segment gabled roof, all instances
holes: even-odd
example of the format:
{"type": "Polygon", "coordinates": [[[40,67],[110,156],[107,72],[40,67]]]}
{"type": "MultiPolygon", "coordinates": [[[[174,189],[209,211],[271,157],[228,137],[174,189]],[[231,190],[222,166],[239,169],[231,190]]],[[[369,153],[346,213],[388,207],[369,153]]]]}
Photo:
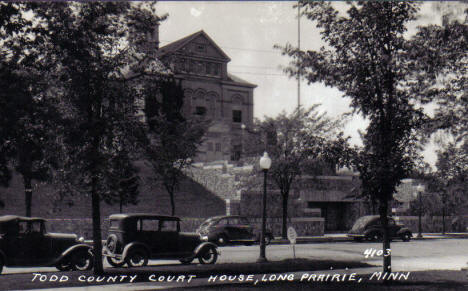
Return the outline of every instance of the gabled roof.
{"type": "Polygon", "coordinates": [[[230,61],[230,59],[218,45],[202,30],[201,30],[197,32],[178,40],[160,48],[157,52],[158,57],[159,56],[163,56],[169,53],[175,52],[193,40],[200,36],[204,36],[217,51],[228,61],[230,61]]]}
{"type": "Polygon", "coordinates": [[[228,73],[228,81],[234,82],[246,86],[254,88],[258,86],[249,82],[242,79],[230,73],[228,73]]]}

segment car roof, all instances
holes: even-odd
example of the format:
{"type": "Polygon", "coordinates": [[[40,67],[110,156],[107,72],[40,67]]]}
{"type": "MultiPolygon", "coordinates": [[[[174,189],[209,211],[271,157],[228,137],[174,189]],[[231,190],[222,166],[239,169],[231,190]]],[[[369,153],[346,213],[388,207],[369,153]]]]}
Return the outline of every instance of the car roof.
{"type": "Polygon", "coordinates": [[[245,216],[235,215],[225,215],[223,216],[216,216],[208,218],[209,219],[218,220],[226,218],[246,218],[245,216]]]}
{"type": "Polygon", "coordinates": [[[45,219],[44,218],[36,217],[28,217],[13,215],[3,215],[5,216],[0,216],[0,222],[8,222],[16,220],[29,221],[45,221],[45,219]]]}
{"type": "Polygon", "coordinates": [[[148,213],[122,213],[118,214],[113,214],[109,216],[109,219],[120,219],[139,218],[152,218],[168,220],[175,220],[180,221],[180,218],[173,216],[159,215],[148,213]]]}

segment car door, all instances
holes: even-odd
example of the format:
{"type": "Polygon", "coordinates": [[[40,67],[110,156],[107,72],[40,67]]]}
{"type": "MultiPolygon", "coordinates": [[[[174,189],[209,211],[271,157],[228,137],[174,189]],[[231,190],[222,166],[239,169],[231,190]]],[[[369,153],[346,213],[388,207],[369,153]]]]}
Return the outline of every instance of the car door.
{"type": "Polygon", "coordinates": [[[228,240],[233,240],[235,236],[232,228],[230,224],[229,226],[228,218],[223,218],[219,220],[216,227],[218,233],[220,234],[224,234],[226,235],[228,240]]]}
{"type": "Polygon", "coordinates": [[[150,248],[151,252],[150,257],[157,256],[162,253],[163,253],[164,249],[164,242],[159,239],[159,219],[153,218],[140,218],[137,222],[136,242],[137,241],[144,244],[150,248]]]}
{"type": "Polygon", "coordinates": [[[178,235],[179,237],[178,226],[178,222],[175,220],[159,220],[158,238],[160,241],[161,250],[162,256],[172,257],[177,254],[179,247],[179,242],[178,235]]]}
{"type": "Polygon", "coordinates": [[[28,266],[33,265],[40,265],[44,263],[47,258],[48,251],[45,245],[44,237],[41,231],[42,226],[40,221],[18,221],[18,231],[16,236],[9,239],[9,255],[20,265],[28,266]]]}
{"type": "Polygon", "coordinates": [[[244,240],[252,240],[254,239],[253,226],[251,225],[250,224],[247,218],[243,217],[239,217],[239,239],[244,240]]]}
{"type": "Polygon", "coordinates": [[[396,237],[398,232],[401,227],[397,224],[393,218],[389,218],[388,220],[388,224],[390,237],[396,237]]]}

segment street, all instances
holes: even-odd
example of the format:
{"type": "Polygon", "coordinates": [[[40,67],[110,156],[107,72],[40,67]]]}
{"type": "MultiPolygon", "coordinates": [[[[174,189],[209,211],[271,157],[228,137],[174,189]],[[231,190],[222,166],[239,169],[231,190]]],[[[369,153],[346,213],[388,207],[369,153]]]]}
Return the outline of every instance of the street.
{"type": "MultiPolygon", "coordinates": [[[[457,270],[465,266],[468,261],[468,240],[464,239],[437,239],[433,240],[415,240],[408,242],[394,241],[391,245],[392,264],[393,270],[407,271],[430,270],[457,270]]],[[[297,258],[359,261],[379,266],[383,259],[375,253],[373,258],[370,257],[366,259],[364,253],[366,249],[374,250],[381,250],[381,243],[335,242],[337,243],[323,243],[299,244],[295,246],[297,258]]],[[[243,263],[254,262],[259,254],[259,245],[252,246],[228,246],[219,248],[221,254],[218,259],[217,264],[228,263],[243,263]]],[[[293,250],[291,245],[269,245],[266,250],[267,259],[274,261],[283,260],[289,258],[293,258],[293,250]]],[[[2,274],[34,272],[58,272],[55,268],[51,267],[43,268],[11,268],[5,267],[2,274]]],[[[181,264],[177,261],[173,261],[159,260],[157,261],[150,261],[149,265],[160,265],[181,264]]],[[[105,263],[105,267],[110,268],[110,266],[105,263]]]]}
{"type": "MultiPolygon", "coordinates": [[[[406,242],[392,242],[392,268],[393,272],[428,270],[459,270],[467,265],[468,259],[467,249],[468,239],[429,239],[406,242]]],[[[336,242],[334,243],[322,243],[300,244],[295,246],[296,258],[315,260],[350,262],[350,270],[345,272],[354,272],[351,262],[364,262],[377,267],[368,269],[380,270],[382,256],[377,256],[381,243],[336,242]],[[366,259],[364,252],[369,253],[366,259]]],[[[79,275],[84,276],[79,272],[59,272],[54,268],[5,268],[2,274],[11,274],[0,280],[0,290],[11,288],[7,283],[12,281],[17,283],[20,290],[23,284],[29,288],[40,288],[45,284],[36,279],[37,283],[32,282],[35,273],[46,274],[49,278],[54,274],[60,277],[63,274],[70,276],[71,280],[76,280],[79,275]]],[[[225,270],[230,269],[229,264],[234,263],[242,264],[255,262],[259,254],[259,245],[252,246],[229,246],[220,248],[221,253],[217,265],[225,270]]],[[[131,270],[139,272],[162,274],[167,271],[179,274],[190,274],[196,270],[204,269],[196,261],[190,265],[183,266],[177,261],[150,261],[150,266],[131,270]]],[[[280,261],[293,258],[293,250],[291,245],[269,245],[266,252],[269,261],[280,261]]],[[[155,288],[155,283],[146,283],[141,281],[138,284],[138,289],[155,288]]],[[[206,284],[206,279],[198,276],[191,285],[206,284]]],[[[133,284],[118,285],[123,290],[131,290],[137,285],[133,284]]],[[[113,269],[120,274],[128,274],[133,273],[125,268],[113,269]]],[[[172,282],[172,287],[181,287],[183,283],[172,282]]],[[[106,263],[107,271],[113,270],[106,263]]],[[[291,272],[289,268],[281,272],[291,272]]],[[[233,266],[232,270],[238,270],[233,266]]],[[[329,267],[325,267],[325,273],[329,267]]],[[[128,279],[123,283],[129,283],[128,279]]],[[[347,268],[341,266],[342,270],[347,268]]],[[[335,270],[328,270],[329,273],[335,270]]]]}

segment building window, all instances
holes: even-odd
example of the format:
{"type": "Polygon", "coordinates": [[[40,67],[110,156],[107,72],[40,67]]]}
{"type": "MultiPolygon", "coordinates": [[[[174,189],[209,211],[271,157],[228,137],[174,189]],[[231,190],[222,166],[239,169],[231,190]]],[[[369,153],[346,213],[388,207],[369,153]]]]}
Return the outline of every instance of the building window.
{"type": "Polygon", "coordinates": [[[219,75],[219,64],[215,63],[213,63],[213,75],[219,75]]]}
{"type": "Polygon", "coordinates": [[[207,150],[209,151],[213,151],[213,143],[209,142],[207,145],[207,150]]]}
{"type": "Polygon", "coordinates": [[[206,52],[206,45],[204,44],[196,44],[196,50],[200,52],[206,52]]]}
{"type": "Polygon", "coordinates": [[[189,72],[192,72],[190,73],[194,72],[195,68],[195,63],[192,59],[190,62],[189,60],[189,72]]]}
{"type": "Polygon", "coordinates": [[[215,148],[216,152],[221,152],[221,144],[220,143],[216,143],[215,148]]]}
{"type": "Polygon", "coordinates": [[[242,111],[240,110],[234,110],[232,111],[233,115],[232,114],[233,118],[233,122],[239,123],[242,122],[242,111]]]}
{"type": "Polygon", "coordinates": [[[236,144],[235,146],[234,144],[231,155],[231,160],[235,161],[239,161],[241,157],[242,151],[242,146],[240,144],[236,144]]]}
{"type": "Polygon", "coordinates": [[[201,106],[197,106],[195,109],[195,113],[196,115],[200,115],[202,116],[206,115],[206,107],[201,106]]]}

